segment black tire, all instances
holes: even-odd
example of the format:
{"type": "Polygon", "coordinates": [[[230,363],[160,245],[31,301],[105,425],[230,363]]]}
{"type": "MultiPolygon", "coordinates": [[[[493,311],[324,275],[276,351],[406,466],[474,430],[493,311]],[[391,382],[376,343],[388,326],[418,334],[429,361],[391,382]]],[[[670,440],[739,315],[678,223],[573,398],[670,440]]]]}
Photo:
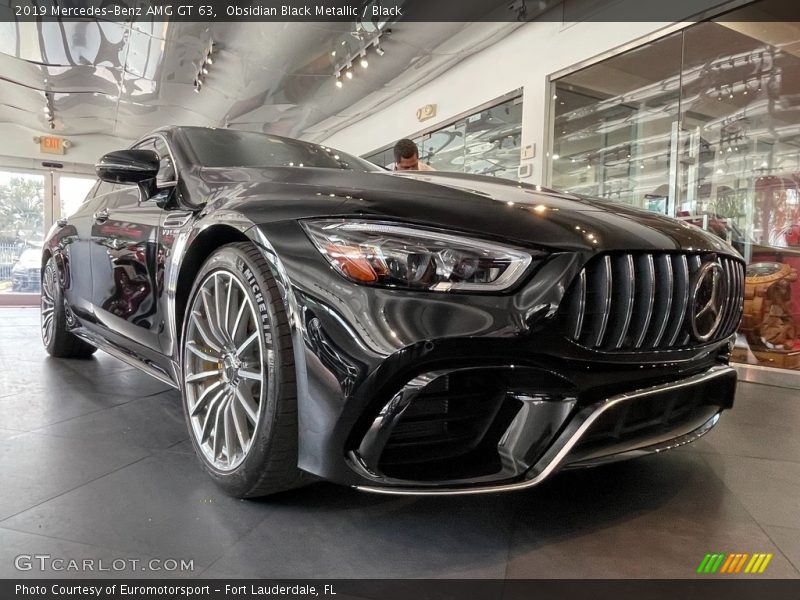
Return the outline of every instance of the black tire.
{"type": "Polygon", "coordinates": [[[55,259],[50,256],[42,275],[41,297],[40,306],[42,340],[48,355],[59,358],[86,358],[95,353],[97,349],[68,331],[68,327],[66,309],[60,277],[55,259]]]}
{"type": "MultiPolygon", "coordinates": [[[[206,261],[196,275],[184,319],[181,352],[182,372],[181,383],[185,418],[195,451],[203,467],[213,480],[229,495],[240,498],[260,497],[295,488],[309,482],[310,478],[297,467],[298,443],[296,375],[290,327],[277,284],[266,261],[256,247],[248,243],[234,243],[218,248],[206,261]],[[187,357],[192,313],[203,299],[198,297],[202,287],[214,274],[234,285],[229,276],[235,277],[242,286],[236,293],[247,292],[256,321],[268,326],[254,327],[260,339],[262,371],[269,379],[261,382],[257,421],[250,435],[250,445],[239,465],[229,470],[218,468],[212,461],[217,458],[216,451],[210,459],[201,447],[207,440],[199,440],[190,413],[187,376],[191,359],[187,357]],[[271,351],[273,360],[267,362],[265,349],[271,351]]],[[[236,395],[231,391],[230,405],[236,402],[236,395]]],[[[213,329],[214,325],[207,319],[202,322],[213,329]]],[[[213,400],[206,404],[210,413],[213,400]]],[[[213,419],[218,423],[220,409],[213,419]]],[[[237,336],[235,326],[231,338],[237,336]]],[[[226,312],[225,327],[229,325],[226,312]]],[[[217,325],[221,317],[217,314],[217,325]]]]}

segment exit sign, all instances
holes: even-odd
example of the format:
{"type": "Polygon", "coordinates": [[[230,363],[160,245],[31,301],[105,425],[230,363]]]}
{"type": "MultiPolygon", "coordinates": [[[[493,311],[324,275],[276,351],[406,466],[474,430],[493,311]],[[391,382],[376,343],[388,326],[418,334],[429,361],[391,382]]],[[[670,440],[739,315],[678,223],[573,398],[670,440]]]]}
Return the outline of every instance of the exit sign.
{"type": "Polygon", "coordinates": [[[39,141],[40,145],[40,151],[43,153],[64,155],[65,151],[64,139],[56,136],[42,136],[39,141]]]}

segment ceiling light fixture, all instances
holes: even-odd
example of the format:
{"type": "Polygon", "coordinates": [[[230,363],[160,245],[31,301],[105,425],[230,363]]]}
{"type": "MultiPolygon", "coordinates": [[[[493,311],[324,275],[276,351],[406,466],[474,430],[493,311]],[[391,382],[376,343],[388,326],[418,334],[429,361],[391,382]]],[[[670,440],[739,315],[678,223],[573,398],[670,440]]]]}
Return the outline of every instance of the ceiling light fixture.
{"type": "MultiPolygon", "coordinates": [[[[367,55],[370,47],[374,48],[375,52],[378,56],[383,56],[385,51],[380,44],[380,37],[389,31],[385,31],[381,31],[357,50],[342,57],[341,63],[337,61],[333,74],[336,80],[336,87],[341,88],[341,82],[342,74],[348,79],[353,79],[354,75],[353,66],[356,62],[363,69],[369,68],[369,60],[367,55]]],[[[332,50],[330,56],[337,56],[337,50],[332,50]]],[[[346,40],[341,42],[343,46],[347,44],[346,40]]]]}
{"type": "Polygon", "coordinates": [[[216,48],[216,45],[212,38],[204,52],[194,79],[194,89],[195,93],[199,93],[204,85],[206,78],[210,71],[209,67],[214,64],[214,60],[212,56],[216,48]]]}
{"type": "Polygon", "coordinates": [[[55,116],[54,111],[53,100],[52,95],[48,92],[44,92],[45,104],[43,109],[45,118],[47,121],[50,129],[55,129],[55,116]]]}

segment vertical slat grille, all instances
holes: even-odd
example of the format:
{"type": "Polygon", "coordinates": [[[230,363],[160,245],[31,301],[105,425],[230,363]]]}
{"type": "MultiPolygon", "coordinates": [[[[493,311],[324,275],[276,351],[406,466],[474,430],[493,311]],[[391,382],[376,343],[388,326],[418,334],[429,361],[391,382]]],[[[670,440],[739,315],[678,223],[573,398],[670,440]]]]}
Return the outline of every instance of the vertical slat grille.
{"type": "Polygon", "coordinates": [[[615,319],[610,336],[611,344],[617,349],[622,347],[629,329],[635,300],[635,288],[636,274],[633,257],[629,255],[620,260],[614,261],[617,268],[617,275],[615,279],[615,291],[617,295],[616,300],[622,318],[615,319]]]}
{"type": "Polygon", "coordinates": [[[579,275],[575,290],[573,290],[572,303],[570,310],[570,314],[574,315],[574,321],[572,333],[573,339],[577,339],[580,335],[582,328],[585,311],[586,299],[586,273],[583,269],[579,275]]]}
{"type": "Polygon", "coordinates": [[[745,273],[740,263],[724,257],[721,261],[727,277],[728,299],[728,303],[726,306],[726,316],[723,320],[722,330],[724,335],[732,335],[738,328],[741,318],[743,308],[744,282],[745,273]]]}
{"type": "Polygon", "coordinates": [[[634,307],[635,314],[633,332],[635,336],[632,344],[636,349],[642,346],[652,317],[655,294],[655,277],[653,256],[649,254],[638,256],[639,272],[636,281],[637,292],[634,307]]]}
{"type": "Polygon", "coordinates": [[[592,298],[591,307],[592,326],[589,338],[591,346],[599,347],[604,344],[606,330],[610,314],[612,294],[613,276],[611,268],[611,257],[606,255],[601,260],[598,268],[594,269],[594,274],[587,279],[591,284],[587,291],[587,297],[592,298]]]}
{"type": "Polygon", "coordinates": [[[567,330],[572,340],[591,348],[606,351],[631,351],[664,348],[685,347],[698,343],[690,336],[687,316],[695,275],[705,261],[718,261],[723,271],[725,300],[722,305],[723,319],[711,342],[730,336],[735,331],[741,318],[744,287],[744,265],[736,259],[714,255],[655,253],[629,253],[601,256],[592,260],[581,272],[571,290],[566,312],[567,330]]]}
{"type": "Polygon", "coordinates": [[[670,258],[672,258],[674,278],[673,295],[673,309],[670,316],[672,324],[668,328],[665,336],[666,344],[669,348],[675,345],[682,330],[688,305],[689,295],[689,271],[687,257],[684,255],[675,255],[670,258]]]}
{"type": "Polygon", "coordinates": [[[651,328],[651,332],[646,341],[647,347],[658,347],[664,335],[669,319],[674,291],[674,281],[671,256],[662,254],[655,257],[656,278],[660,283],[656,288],[656,295],[651,328]]]}

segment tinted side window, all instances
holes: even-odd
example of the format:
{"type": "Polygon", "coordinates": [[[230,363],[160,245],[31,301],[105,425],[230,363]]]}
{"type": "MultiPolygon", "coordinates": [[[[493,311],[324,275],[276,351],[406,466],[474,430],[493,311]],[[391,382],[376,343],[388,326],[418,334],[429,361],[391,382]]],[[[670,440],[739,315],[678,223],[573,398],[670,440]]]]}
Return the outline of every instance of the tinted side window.
{"type": "Polygon", "coordinates": [[[100,181],[95,189],[93,194],[89,195],[93,197],[97,197],[105,195],[110,193],[114,191],[119,187],[115,184],[103,181],[100,181]]]}
{"type": "Polygon", "coordinates": [[[82,203],[85,203],[96,196],[101,185],[102,181],[98,179],[88,193],[84,199],[82,203]]]}
{"type": "Polygon", "coordinates": [[[176,174],[169,150],[165,142],[160,138],[150,138],[137,144],[134,148],[139,149],[146,149],[154,151],[159,157],[160,164],[157,179],[159,185],[176,181],[176,174]]]}
{"type": "Polygon", "coordinates": [[[165,142],[160,138],[155,138],[155,150],[159,156],[160,160],[160,165],[158,177],[158,183],[173,182],[177,180],[176,173],[169,150],[165,142]]]}

